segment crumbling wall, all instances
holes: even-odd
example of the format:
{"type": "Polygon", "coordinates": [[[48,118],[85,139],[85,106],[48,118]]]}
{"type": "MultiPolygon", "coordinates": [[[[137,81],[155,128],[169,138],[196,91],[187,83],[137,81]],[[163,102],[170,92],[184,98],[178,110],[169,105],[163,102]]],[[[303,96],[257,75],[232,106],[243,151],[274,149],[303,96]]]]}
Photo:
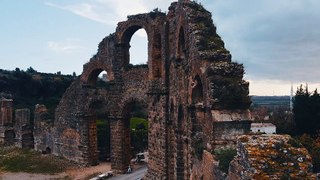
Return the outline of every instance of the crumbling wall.
{"type": "Polygon", "coordinates": [[[97,139],[95,122],[97,114],[97,108],[103,112],[110,123],[111,139],[111,156],[112,168],[117,172],[124,172],[129,164],[130,158],[127,150],[130,146],[128,122],[130,103],[137,102],[144,104],[147,108],[149,125],[148,134],[148,145],[149,157],[147,179],[190,179],[193,165],[196,160],[203,164],[197,154],[204,150],[212,151],[217,148],[231,144],[235,144],[235,136],[249,131],[250,115],[248,108],[251,102],[248,96],[248,83],[243,80],[243,65],[232,62],[230,52],[225,48],[222,40],[217,33],[211,18],[211,13],[195,2],[187,1],[179,1],[171,4],[167,15],[157,10],[147,13],[129,16],[126,21],[119,22],[115,33],[111,34],[102,40],[97,53],[84,65],[82,75],[68,89],[60,102],[56,111],[52,133],[53,138],[52,145],[53,153],[82,163],[93,164],[97,162],[97,139]],[[148,37],[148,61],[146,65],[138,66],[130,66],[130,41],[133,34],[140,28],[145,29],[148,37]],[[103,71],[107,71],[110,82],[104,87],[97,87],[98,74],[103,71]]]}
{"type": "Polygon", "coordinates": [[[307,150],[297,143],[288,135],[243,135],[238,138],[237,149],[237,155],[234,160],[230,163],[229,170],[228,179],[232,180],[253,179],[316,179],[312,172],[312,160],[307,150]]]}
{"type": "Polygon", "coordinates": [[[1,98],[0,103],[1,108],[0,111],[0,143],[6,145],[14,145],[15,131],[14,133],[13,124],[13,101],[14,100],[10,99],[1,98]]]}
{"type": "Polygon", "coordinates": [[[52,130],[53,126],[53,120],[49,118],[48,110],[47,109],[45,105],[39,105],[39,104],[35,106],[34,121],[33,135],[34,137],[34,149],[37,151],[45,153],[51,153],[53,149],[53,145],[54,141],[53,137],[54,135],[54,131],[52,130]]]}
{"type": "Polygon", "coordinates": [[[14,125],[15,137],[15,144],[17,147],[24,148],[31,148],[31,150],[34,146],[33,131],[33,123],[31,123],[30,114],[30,110],[28,109],[18,109],[16,110],[15,111],[15,121],[14,125]]]}

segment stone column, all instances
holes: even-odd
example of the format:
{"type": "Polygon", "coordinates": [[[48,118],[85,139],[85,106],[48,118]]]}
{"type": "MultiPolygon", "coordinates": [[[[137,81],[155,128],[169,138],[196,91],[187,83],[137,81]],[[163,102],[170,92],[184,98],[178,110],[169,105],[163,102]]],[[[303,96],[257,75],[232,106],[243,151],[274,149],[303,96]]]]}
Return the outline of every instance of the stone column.
{"type": "Polygon", "coordinates": [[[130,133],[130,129],[127,129],[125,126],[124,120],[122,117],[118,117],[114,118],[109,117],[110,121],[110,126],[111,134],[110,132],[111,150],[111,161],[112,169],[117,173],[122,173],[126,172],[130,162],[130,139],[130,135],[128,138],[127,134],[130,133]]]}
{"type": "Polygon", "coordinates": [[[0,120],[1,118],[0,126],[12,125],[13,113],[13,100],[11,99],[2,99],[1,102],[1,116],[0,120]]]}
{"type": "Polygon", "coordinates": [[[32,148],[34,143],[33,140],[33,129],[31,125],[30,118],[30,110],[28,109],[17,109],[15,112],[15,123],[14,127],[16,135],[15,140],[15,145],[18,147],[23,148],[28,147],[32,148]]]}

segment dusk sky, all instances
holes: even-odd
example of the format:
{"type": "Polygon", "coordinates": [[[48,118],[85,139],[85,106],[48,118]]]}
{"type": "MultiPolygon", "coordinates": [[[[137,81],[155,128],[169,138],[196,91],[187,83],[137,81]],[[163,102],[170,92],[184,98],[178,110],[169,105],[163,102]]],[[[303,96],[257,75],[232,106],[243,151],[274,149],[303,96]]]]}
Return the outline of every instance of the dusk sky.
{"type": "MultiPolygon", "coordinates": [[[[212,15],[213,21],[217,28],[218,33],[224,41],[226,48],[230,51],[235,62],[243,63],[246,71],[245,80],[250,81],[250,95],[289,95],[292,82],[294,89],[301,84],[308,83],[310,91],[320,87],[320,0],[198,0],[212,15]]],[[[97,52],[98,43],[106,36],[114,32],[118,22],[126,20],[127,15],[149,12],[156,8],[166,12],[172,1],[166,0],[73,0],[1,0],[0,11],[0,26],[1,30],[0,39],[0,69],[13,70],[17,67],[24,70],[31,66],[37,71],[55,73],[60,71],[64,74],[81,74],[83,65],[97,52]]],[[[147,41],[145,31],[141,30],[134,35],[131,43],[131,47],[132,64],[146,63],[147,41]]]]}

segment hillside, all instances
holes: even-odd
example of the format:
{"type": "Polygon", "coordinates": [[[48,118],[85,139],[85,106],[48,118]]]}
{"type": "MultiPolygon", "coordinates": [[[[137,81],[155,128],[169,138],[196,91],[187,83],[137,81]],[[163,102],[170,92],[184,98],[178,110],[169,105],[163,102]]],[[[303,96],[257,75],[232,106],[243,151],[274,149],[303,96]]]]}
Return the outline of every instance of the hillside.
{"type": "Polygon", "coordinates": [[[23,108],[29,108],[31,111],[31,117],[33,114],[35,104],[42,104],[46,105],[49,110],[50,115],[53,119],[54,110],[58,103],[59,103],[60,99],[65,91],[76,77],[71,75],[62,75],[59,73],[55,74],[45,73],[40,73],[29,67],[26,72],[17,68],[13,71],[4,70],[0,69],[0,97],[8,98],[12,98],[14,102],[14,109],[23,108]]]}
{"type": "Polygon", "coordinates": [[[290,103],[290,96],[252,96],[251,99],[252,103],[252,107],[260,107],[262,106],[270,108],[283,107],[288,107],[289,109],[290,103]]]}

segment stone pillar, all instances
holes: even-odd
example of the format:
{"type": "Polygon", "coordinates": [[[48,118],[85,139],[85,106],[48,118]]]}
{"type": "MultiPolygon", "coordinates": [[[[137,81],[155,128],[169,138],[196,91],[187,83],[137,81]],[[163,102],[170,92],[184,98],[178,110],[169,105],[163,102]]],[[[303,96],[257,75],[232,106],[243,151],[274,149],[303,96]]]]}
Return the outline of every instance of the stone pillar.
{"type": "Polygon", "coordinates": [[[17,109],[15,112],[15,123],[14,128],[16,135],[15,140],[15,144],[17,147],[24,148],[33,148],[34,144],[33,139],[33,128],[30,121],[30,110],[28,109],[17,109]]]}
{"type": "Polygon", "coordinates": [[[129,140],[130,136],[128,138],[127,134],[130,133],[130,129],[125,128],[124,118],[117,117],[119,118],[109,118],[110,120],[110,126],[111,134],[110,132],[111,150],[111,161],[112,169],[117,173],[122,173],[126,172],[130,162],[130,138],[129,140]]]}
{"type": "Polygon", "coordinates": [[[168,136],[167,122],[169,118],[168,114],[168,100],[166,91],[164,87],[158,82],[154,80],[149,88],[149,98],[150,98],[148,106],[149,111],[148,118],[149,123],[148,132],[148,148],[149,156],[148,167],[148,171],[145,179],[168,179],[168,174],[171,172],[167,169],[170,163],[168,155],[168,151],[169,145],[167,141],[168,139],[167,134],[168,136]]]}
{"type": "Polygon", "coordinates": [[[98,163],[99,156],[97,140],[97,135],[96,116],[89,116],[87,117],[88,125],[88,141],[89,153],[88,151],[89,159],[89,164],[92,165],[97,165],[98,163]]]}
{"type": "Polygon", "coordinates": [[[6,145],[12,145],[14,144],[14,140],[15,134],[12,126],[13,110],[13,101],[12,99],[8,99],[2,98],[0,104],[1,107],[0,112],[0,143],[6,145]]]}
{"type": "Polygon", "coordinates": [[[13,113],[13,100],[11,99],[2,99],[1,102],[1,111],[0,126],[12,125],[13,113]]]}

